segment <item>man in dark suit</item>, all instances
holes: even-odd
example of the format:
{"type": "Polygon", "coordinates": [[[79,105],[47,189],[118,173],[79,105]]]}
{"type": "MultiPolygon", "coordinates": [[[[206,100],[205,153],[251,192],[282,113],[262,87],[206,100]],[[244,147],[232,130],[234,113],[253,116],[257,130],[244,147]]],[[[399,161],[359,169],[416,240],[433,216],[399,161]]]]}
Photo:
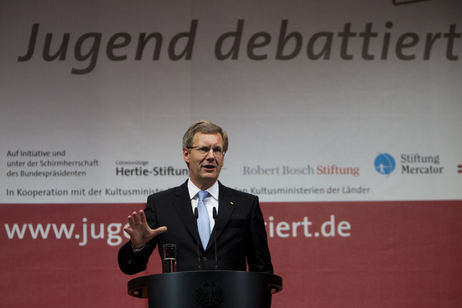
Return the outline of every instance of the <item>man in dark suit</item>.
{"type": "Polygon", "coordinates": [[[177,244],[177,271],[210,270],[214,269],[227,270],[252,271],[274,273],[267,243],[267,236],[262,215],[257,197],[224,186],[217,180],[224,162],[224,155],[228,147],[228,138],[226,132],[219,126],[209,121],[202,120],[193,123],[183,137],[183,154],[190,173],[189,178],[183,185],[149,196],[145,211],[134,212],[128,218],[130,226],[124,229],[130,236],[130,241],[121,247],[118,257],[120,269],[127,274],[134,274],[146,269],[147,261],[157,245],[162,258],[162,244],[177,244]],[[203,232],[204,224],[201,225],[195,217],[196,206],[199,210],[199,218],[208,220],[205,224],[207,231],[203,232]],[[202,191],[206,199],[197,197],[202,191]],[[213,216],[216,208],[217,215],[213,216]],[[205,240],[202,234],[206,234],[205,240]]]}

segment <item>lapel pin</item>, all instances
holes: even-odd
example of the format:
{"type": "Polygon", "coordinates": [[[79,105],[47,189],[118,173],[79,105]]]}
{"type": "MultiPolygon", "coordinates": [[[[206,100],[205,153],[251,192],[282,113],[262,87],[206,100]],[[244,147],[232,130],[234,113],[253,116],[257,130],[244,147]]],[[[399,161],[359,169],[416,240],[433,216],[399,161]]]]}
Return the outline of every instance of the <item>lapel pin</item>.
{"type": "Polygon", "coordinates": [[[230,202],[231,205],[233,205],[233,202],[230,202]]]}

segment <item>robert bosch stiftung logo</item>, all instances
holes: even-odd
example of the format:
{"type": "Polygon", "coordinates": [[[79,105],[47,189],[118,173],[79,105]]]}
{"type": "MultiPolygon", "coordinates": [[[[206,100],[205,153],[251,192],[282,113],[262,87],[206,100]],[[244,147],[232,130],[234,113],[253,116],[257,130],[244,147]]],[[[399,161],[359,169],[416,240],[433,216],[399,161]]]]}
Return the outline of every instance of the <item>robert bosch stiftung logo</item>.
{"type": "Polygon", "coordinates": [[[384,153],[380,153],[376,158],[374,164],[376,170],[381,174],[385,175],[389,175],[395,168],[396,164],[394,159],[390,154],[384,153]]]}

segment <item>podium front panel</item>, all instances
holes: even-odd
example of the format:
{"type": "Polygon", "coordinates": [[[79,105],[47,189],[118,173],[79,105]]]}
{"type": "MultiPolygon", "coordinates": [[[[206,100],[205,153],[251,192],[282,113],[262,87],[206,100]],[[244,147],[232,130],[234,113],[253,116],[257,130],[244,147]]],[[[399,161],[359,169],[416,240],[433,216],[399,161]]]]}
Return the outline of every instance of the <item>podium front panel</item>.
{"type": "Polygon", "coordinates": [[[270,307],[271,303],[271,294],[282,290],[282,281],[281,277],[271,274],[239,271],[195,271],[191,272],[183,272],[160,274],[141,277],[129,281],[128,286],[128,290],[129,294],[135,297],[149,297],[149,308],[202,308],[206,307],[229,308],[241,308],[270,307]]]}

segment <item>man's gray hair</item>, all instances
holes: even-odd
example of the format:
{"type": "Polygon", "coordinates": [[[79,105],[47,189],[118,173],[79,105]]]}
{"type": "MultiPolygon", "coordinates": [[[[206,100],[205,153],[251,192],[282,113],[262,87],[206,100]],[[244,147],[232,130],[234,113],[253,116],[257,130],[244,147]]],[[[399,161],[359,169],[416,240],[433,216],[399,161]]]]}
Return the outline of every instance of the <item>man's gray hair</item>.
{"type": "Polygon", "coordinates": [[[223,152],[226,152],[228,148],[228,136],[226,132],[219,126],[212,122],[207,120],[200,120],[193,123],[186,132],[183,137],[183,148],[189,149],[193,147],[195,134],[198,132],[206,134],[213,134],[220,133],[222,137],[223,141],[223,152]]]}

